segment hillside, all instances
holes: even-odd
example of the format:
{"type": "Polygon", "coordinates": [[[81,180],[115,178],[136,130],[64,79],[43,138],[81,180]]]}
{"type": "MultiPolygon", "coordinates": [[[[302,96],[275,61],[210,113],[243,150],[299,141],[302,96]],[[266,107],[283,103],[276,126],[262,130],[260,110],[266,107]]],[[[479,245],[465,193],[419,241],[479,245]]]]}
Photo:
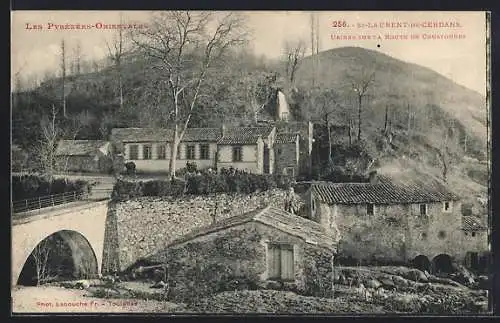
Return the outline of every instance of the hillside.
{"type": "MultiPolygon", "coordinates": [[[[465,129],[471,135],[484,142],[486,141],[486,100],[481,94],[460,85],[432,70],[418,65],[401,61],[376,51],[355,47],[344,47],[321,52],[319,56],[319,65],[316,82],[327,87],[331,87],[340,91],[348,91],[350,75],[355,77],[360,71],[375,72],[375,80],[368,109],[372,109],[378,116],[377,121],[381,120],[384,115],[383,110],[387,104],[401,109],[408,103],[424,115],[426,107],[433,105],[441,108],[445,114],[455,118],[465,129]]],[[[297,73],[297,77],[299,86],[307,86],[311,84],[312,70],[312,61],[311,56],[304,58],[297,73]]]]}

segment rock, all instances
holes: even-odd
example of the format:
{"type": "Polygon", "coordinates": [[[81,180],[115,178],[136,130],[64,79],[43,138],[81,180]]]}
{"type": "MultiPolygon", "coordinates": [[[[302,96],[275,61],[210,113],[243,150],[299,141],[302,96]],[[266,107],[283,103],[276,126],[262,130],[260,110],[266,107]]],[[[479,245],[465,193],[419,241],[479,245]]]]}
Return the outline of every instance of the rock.
{"type": "Polygon", "coordinates": [[[387,278],[383,278],[385,279],[380,280],[380,282],[384,288],[388,289],[390,289],[388,290],[397,288],[393,280],[387,278]]]}
{"type": "Polygon", "coordinates": [[[88,289],[90,287],[90,283],[86,280],[79,280],[81,281],[77,281],[74,286],[76,287],[74,288],[83,289],[88,289]]]}
{"type": "Polygon", "coordinates": [[[403,277],[410,280],[418,282],[428,282],[428,279],[426,275],[421,271],[417,269],[411,269],[411,270],[405,273],[403,277]]]}
{"type": "Polygon", "coordinates": [[[392,279],[394,283],[397,287],[408,287],[409,285],[409,284],[408,280],[402,277],[398,276],[392,276],[392,279]]]}
{"type": "Polygon", "coordinates": [[[149,287],[152,288],[158,289],[161,288],[165,288],[169,285],[162,281],[160,281],[151,286],[149,287]]]}
{"type": "Polygon", "coordinates": [[[365,280],[364,285],[368,288],[378,289],[381,285],[382,286],[381,282],[375,279],[368,279],[370,280],[365,280]]]}

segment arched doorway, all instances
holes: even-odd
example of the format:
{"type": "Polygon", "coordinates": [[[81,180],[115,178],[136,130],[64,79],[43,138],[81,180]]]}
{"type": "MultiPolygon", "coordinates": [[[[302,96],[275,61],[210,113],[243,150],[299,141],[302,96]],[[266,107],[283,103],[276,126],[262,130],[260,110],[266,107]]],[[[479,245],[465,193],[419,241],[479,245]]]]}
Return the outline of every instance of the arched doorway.
{"type": "Polygon", "coordinates": [[[427,256],[421,255],[417,255],[412,262],[413,267],[414,267],[420,270],[425,271],[425,270],[429,272],[431,271],[431,263],[427,256]]]}
{"type": "Polygon", "coordinates": [[[34,286],[49,282],[62,280],[97,277],[98,272],[97,259],[91,246],[85,237],[81,234],[75,231],[67,230],[63,230],[52,234],[38,243],[25,262],[17,281],[17,285],[23,285],[34,286]]]}
{"type": "Polygon", "coordinates": [[[434,272],[439,273],[453,273],[452,257],[446,254],[441,254],[433,258],[432,264],[433,266],[434,272]]]}

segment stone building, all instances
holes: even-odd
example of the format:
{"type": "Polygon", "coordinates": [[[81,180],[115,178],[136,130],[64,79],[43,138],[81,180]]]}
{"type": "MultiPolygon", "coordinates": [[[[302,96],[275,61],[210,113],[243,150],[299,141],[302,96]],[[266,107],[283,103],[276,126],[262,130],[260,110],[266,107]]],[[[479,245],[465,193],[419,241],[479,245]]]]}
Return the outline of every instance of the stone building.
{"type": "Polygon", "coordinates": [[[275,207],[270,206],[240,215],[234,216],[195,230],[170,244],[167,249],[147,258],[151,262],[168,264],[168,281],[173,299],[188,298],[226,290],[261,288],[275,288],[312,292],[322,286],[330,286],[331,282],[318,283],[318,276],[325,280],[331,270],[331,262],[336,253],[336,237],[315,222],[299,217],[275,207]]]}
{"type": "Polygon", "coordinates": [[[274,171],[274,162],[275,160],[273,147],[276,135],[276,129],[273,127],[248,127],[228,128],[222,127],[222,136],[217,142],[218,159],[216,161],[216,168],[227,168],[231,167],[259,174],[272,174],[274,171]]]}
{"type": "Polygon", "coordinates": [[[468,252],[486,253],[487,249],[483,234],[465,234],[459,198],[440,183],[428,182],[415,184],[398,182],[387,177],[372,174],[368,183],[313,183],[306,194],[308,217],[320,223],[325,227],[340,235],[339,248],[339,257],[346,258],[360,262],[413,263],[422,268],[429,270],[434,269],[449,270],[453,259],[463,263],[468,252]]]}
{"type": "Polygon", "coordinates": [[[55,155],[57,169],[61,171],[80,172],[110,173],[113,168],[113,163],[110,148],[110,143],[106,141],[96,140],[61,140],[56,148],[55,155]]]}
{"type": "Polygon", "coordinates": [[[299,156],[300,151],[299,142],[299,134],[295,133],[278,133],[276,137],[275,144],[275,153],[274,153],[276,160],[276,171],[282,174],[295,176],[299,171],[299,156]]]}
{"type": "MultiPolygon", "coordinates": [[[[214,168],[218,169],[231,167],[258,174],[270,174],[274,173],[294,175],[298,174],[298,167],[300,151],[300,135],[283,131],[277,136],[277,128],[271,124],[263,126],[253,127],[188,128],[178,148],[176,170],[186,167],[188,163],[195,163],[199,169],[214,168]],[[285,153],[276,164],[276,151],[285,153]],[[275,145],[278,138],[278,145],[275,149],[275,145]]],[[[168,172],[171,153],[171,142],[174,132],[170,129],[124,128],[114,128],[111,135],[115,154],[122,154],[125,162],[135,162],[137,171],[141,172],[168,172]]]]}

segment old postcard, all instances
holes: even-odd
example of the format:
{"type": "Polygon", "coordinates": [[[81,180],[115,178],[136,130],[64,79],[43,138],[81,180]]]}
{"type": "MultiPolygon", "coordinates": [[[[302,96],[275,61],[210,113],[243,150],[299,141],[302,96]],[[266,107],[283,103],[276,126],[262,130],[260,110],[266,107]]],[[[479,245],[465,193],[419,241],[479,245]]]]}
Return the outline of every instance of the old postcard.
{"type": "Polygon", "coordinates": [[[490,181],[489,22],[488,12],[220,11],[12,11],[12,105],[12,223],[11,296],[13,313],[142,313],[175,314],[232,313],[360,315],[371,314],[492,315],[492,264],[489,185],[490,181]]]}

